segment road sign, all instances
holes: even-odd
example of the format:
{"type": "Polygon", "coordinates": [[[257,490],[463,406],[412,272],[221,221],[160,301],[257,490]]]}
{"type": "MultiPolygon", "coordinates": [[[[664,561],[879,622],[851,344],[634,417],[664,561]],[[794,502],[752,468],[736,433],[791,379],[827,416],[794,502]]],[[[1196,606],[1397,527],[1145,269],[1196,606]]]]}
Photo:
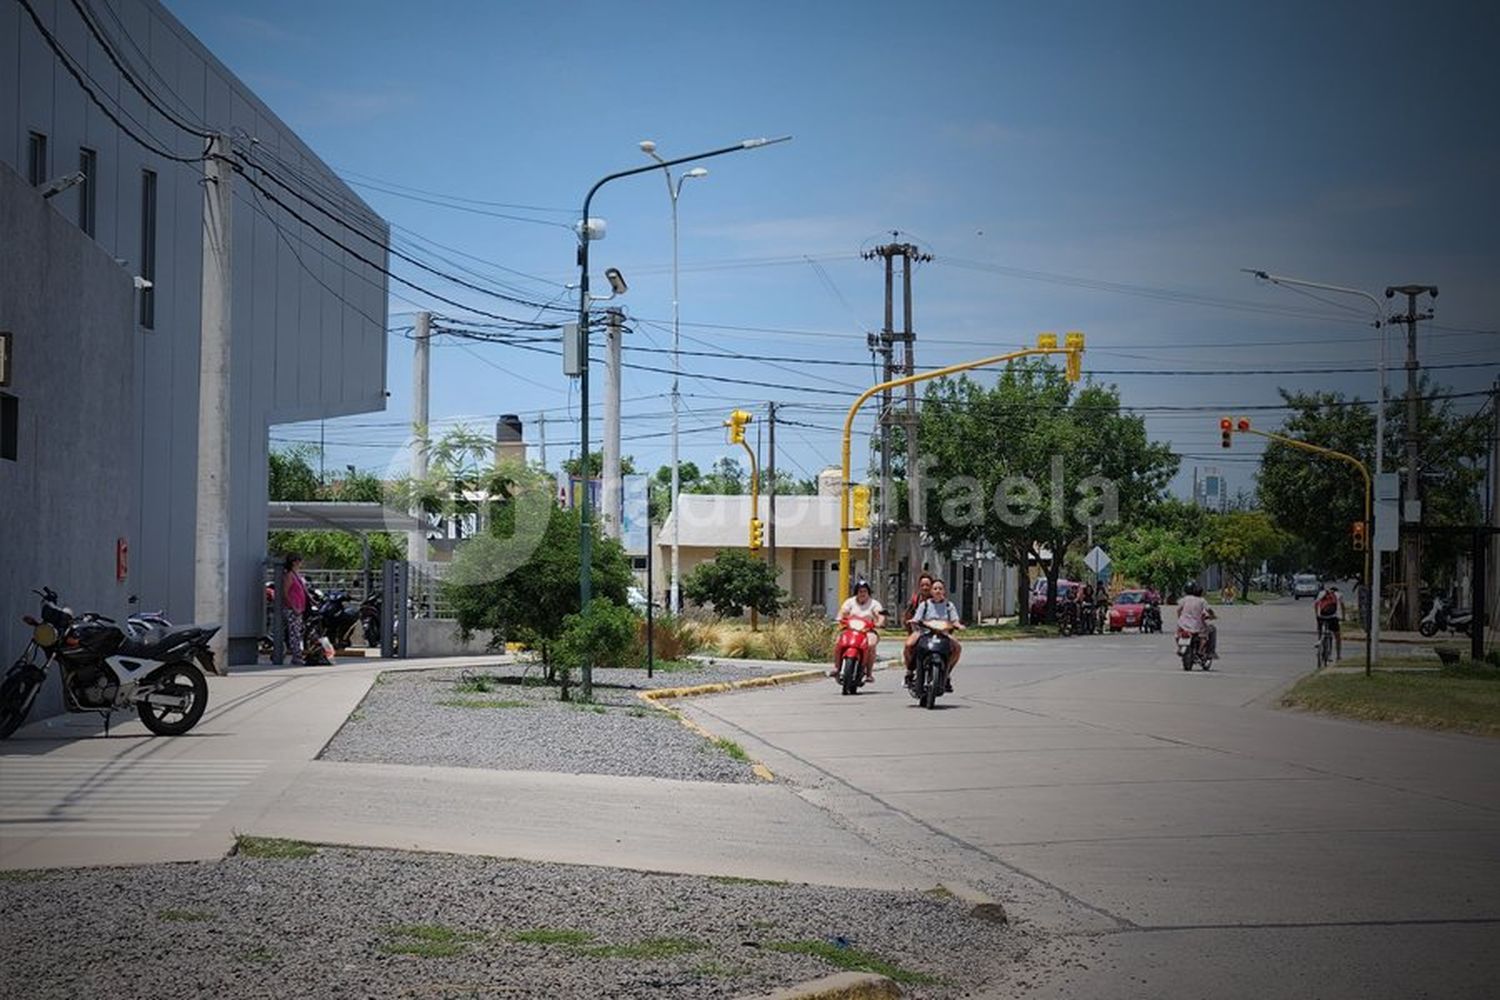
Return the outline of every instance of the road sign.
{"type": "Polygon", "coordinates": [[[1374,550],[1378,552],[1396,551],[1399,547],[1399,499],[1400,491],[1398,473],[1379,473],[1374,478],[1374,521],[1373,542],[1374,550]]]}
{"type": "Polygon", "coordinates": [[[1095,546],[1084,558],[1085,565],[1096,573],[1100,573],[1111,564],[1110,558],[1099,546],[1095,546]]]}

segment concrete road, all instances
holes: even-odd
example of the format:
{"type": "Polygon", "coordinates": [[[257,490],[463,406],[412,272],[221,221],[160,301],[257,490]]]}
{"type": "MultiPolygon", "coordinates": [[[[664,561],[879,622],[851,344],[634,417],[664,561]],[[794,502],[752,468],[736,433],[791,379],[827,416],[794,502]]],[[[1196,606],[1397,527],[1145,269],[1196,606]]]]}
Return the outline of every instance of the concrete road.
{"type": "Polygon", "coordinates": [[[1494,997],[1500,983],[1500,741],[1349,722],[1274,709],[1275,695],[1313,665],[1311,610],[1288,603],[1223,611],[1221,661],[1212,672],[1182,672],[1169,636],[1118,635],[968,645],[953,695],[936,711],[922,711],[899,687],[899,675],[882,673],[872,693],[842,698],[831,683],[715,697],[695,704],[697,721],[732,736],[805,788],[804,794],[887,851],[981,885],[1006,901],[1018,924],[1037,935],[1036,961],[1005,995],[1041,997],[1494,997]]]}

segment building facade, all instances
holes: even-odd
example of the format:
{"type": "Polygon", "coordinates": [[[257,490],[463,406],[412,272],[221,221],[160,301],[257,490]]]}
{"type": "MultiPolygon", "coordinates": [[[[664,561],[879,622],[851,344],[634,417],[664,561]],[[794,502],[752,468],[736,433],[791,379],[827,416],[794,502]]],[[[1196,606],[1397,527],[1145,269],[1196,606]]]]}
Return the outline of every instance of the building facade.
{"type": "Polygon", "coordinates": [[[18,649],[22,608],[35,612],[31,587],[51,583],[73,606],[118,616],[130,595],[184,623],[193,616],[206,135],[225,135],[232,164],[229,518],[230,662],[252,661],[263,618],[261,579],[266,546],[268,429],[275,424],[380,410],[386,397],[387,225],[156,0],[19,1],[0,9],[0,331],[10,333],[14,369],[3,408],[19,447],[0,464],[0,644],[18,649]],[[59,505],[76,513],[65,520],[50,515],[59,505]]]}

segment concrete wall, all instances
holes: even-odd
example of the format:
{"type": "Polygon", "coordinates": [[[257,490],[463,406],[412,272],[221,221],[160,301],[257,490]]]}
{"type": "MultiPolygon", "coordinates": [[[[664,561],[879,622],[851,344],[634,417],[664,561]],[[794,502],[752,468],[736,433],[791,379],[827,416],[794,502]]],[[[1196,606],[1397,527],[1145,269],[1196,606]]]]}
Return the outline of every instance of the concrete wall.
{"type": "MultiPolygon", "coordinates": [[[[29,590],[51,585],[74,610],[94,610],[115,617],[126,611],[127,586],[116,582],[116,540],[133,535],[139,522],[139,493],[120,485],[134,482],[138,444],[134,421],[136,348],[132,280],[102,249],[38,197],[19,175],[0,163],[0,328],[13,336],[14,372],[7,392],[18,399],[19,435],[17,459],[0,461],[0,655],[18,656],[30,630],[19,619],[22,613],[38,614],[38,599],[29,590]]],[[[36,717],[61,710],[55,672],[33,713],[36,717]]]]}
{"type": "MultiPolygon", "coordinates": [[[[267,433],[271,424],[378,410],[384,407],[387,280],[375,265],[386,266],[387,226],[282,123],[155,0],[92,0],[101,28],[134,77],[180,118],[230,136],[242,162],[261,164],[348,223],[342,228],[251,171],[264,185],[350,248],[324,238],[236,178],[233,192],[230,527],[232,661],[252,659],[261,616],[259,580],[266,539],[267,433]]],[[[202,228],[201,166],[164,158],[129,137],[91,103],[18,3],[0,5],[0,162],[24,175],[30,131],[47,135],[49,177],[76,171],[83,146],[97,152],[94,241],[106,256],[118,260],[126,278],[142,269],[142,170],[157,174],[155,321],[148,329],[132,310],[132,403],[110,409],[110,434],[122,426],[132,430],[131,469],[118,465],[111,488],[137,496],[135,522],[127,528],[132,554],[129,589],[182,622],[192,618],[202,228]]],[[[111,109],[136,133],[176,156],[198,157],[204,141],[176,127],[129,88],[70,3],[36,0],[32,4],[111,109]]],[[[75,187],[47,203],[55,217],[77,226],[84,189],[75,187]]],[[[0,616],[18,612],[14,588],[7,580],[0,589],[0,616]]],[[[46,483],[48,496],[77,488],[70,477],[46,483]]],[[[91,340],[85,357],[96,360],[91,340]]]]}

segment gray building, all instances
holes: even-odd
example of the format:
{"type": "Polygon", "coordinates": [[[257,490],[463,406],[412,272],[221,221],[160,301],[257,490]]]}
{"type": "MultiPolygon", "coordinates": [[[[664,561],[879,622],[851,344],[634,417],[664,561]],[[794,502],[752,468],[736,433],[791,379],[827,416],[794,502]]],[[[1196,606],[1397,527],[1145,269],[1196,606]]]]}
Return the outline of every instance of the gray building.
{"type": "Polygon", "coordinates": [[[9,384],[0,386],[0,649],[13,656],[25,641],[19,615],[36,610],[30,588],[50,583],[76,608],[122,614],[129,594],[185,623],[193,616],[205,140],[199,132],[228,135],[238,169],[233,178],[231,302],[229,544],[231,662],[251,661],[264,616],[260,584],[266,541],[267,438],[272,424],[382,410],[386,380],[387,225],[263,104],[155,0],[20,0],[0,6],[0,333],[10,334],[9,384]],[[83,179],[47,198],[47,187],[78,173],[83,179]]]}

